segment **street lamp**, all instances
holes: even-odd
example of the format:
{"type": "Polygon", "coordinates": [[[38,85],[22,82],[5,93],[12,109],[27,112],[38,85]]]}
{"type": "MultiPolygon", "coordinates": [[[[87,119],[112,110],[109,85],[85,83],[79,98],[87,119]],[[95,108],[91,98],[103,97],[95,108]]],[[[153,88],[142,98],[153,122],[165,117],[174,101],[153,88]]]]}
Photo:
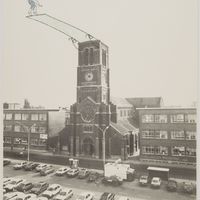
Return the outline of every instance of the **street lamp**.
{"type": "Polygon", "coordinates": [[[106,157],[105,152],[106,154],[105,149],[105,136],[106,132],[110,126],[109,124],[105,129],[100,128],[99,126],[95,125],[102,133],[103,135],[102,142],[102,146],[103,160],[103,164],[104,174],[105,172],[105,165],[106,157]]]}
{"type": "Polygon", "coordinates": [[[29,163],[30,157],[30,140],[31,128],[37,125],[35,124],[34,124],[29,127],[19,122],[16,122],[16,124],[18,124],[22,126],[25,131],[27,130],[28,136],[28,142],[27,140],[28,144],[28,151],[27,160],[29,163]]]}

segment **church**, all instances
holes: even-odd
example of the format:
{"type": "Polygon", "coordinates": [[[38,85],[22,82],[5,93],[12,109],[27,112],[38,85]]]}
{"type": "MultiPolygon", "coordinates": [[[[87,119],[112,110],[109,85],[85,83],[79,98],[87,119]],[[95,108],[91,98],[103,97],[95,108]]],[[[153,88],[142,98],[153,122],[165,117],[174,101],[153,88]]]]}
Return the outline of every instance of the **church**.
{"type": "Polygon", "coordinates": [[[101,159],[103,155],[103,147],[105,150],[106,158],[118,157],[125,159],[138,153],[138,129],[131,124],[132,112],[132,105],[124,99],[116,98],[112,100],[110,96],[110,81],[109,58],[109,48],[99,40],[91,40],[79,43],[78,44],[78,56],[77,79],[77,96],[76,101],[70,108],[70,122],[66,130],[68,146],[68,149],[71,156],[77,156],[92,157],[101,159]]]}

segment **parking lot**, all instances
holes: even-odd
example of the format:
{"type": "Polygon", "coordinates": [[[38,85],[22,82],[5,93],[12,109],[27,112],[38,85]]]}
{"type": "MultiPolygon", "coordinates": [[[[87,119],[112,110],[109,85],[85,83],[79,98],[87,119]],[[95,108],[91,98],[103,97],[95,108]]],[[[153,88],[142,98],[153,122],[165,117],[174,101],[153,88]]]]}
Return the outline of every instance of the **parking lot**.
{"type": "MultiPolygon", "coordinates": [[[[63,187],[71,188],[74,193],[72,200],[77,198],[80,193],[86,191],[91,191],[94,195],[94,200],[100,199],[101,194],[104,192],[108,192],[116,194],[118,199],[118,196],[127,196],[133,199],[154,200],[162,199],[163,200],[180,200],[178,199],[185,200],[196,199],[195,195],[186,194],[178,191],[176,192],[168,192],[165,187],[164,183],[162,184],[160,189],[153,189],[149,186],[143,187],[139,186],[137,179],[132,182],[125,182],[120,186],[115,187],[110,185],[106,185],[102,184],[100,180],[96,182],[89,183],[84,179],[78,179],[77,177],[71,178],[67,177],[66,175],[62,176],[56,176],[54,172],[45,176],[42,176],[34,171],[24,171],[23,169],[17,170],[13,170],[13,165],[22,161],[12,160],[10,165],[4,166],[4,177],[16,177],[25,179],[30,181],[36,183],[40,181],[44,181],[50,184],[54,184],[55,183],[59,184],[63,187]]],[[[57,165],[53,165],[55,170],[64,166],[57,165]]]]}

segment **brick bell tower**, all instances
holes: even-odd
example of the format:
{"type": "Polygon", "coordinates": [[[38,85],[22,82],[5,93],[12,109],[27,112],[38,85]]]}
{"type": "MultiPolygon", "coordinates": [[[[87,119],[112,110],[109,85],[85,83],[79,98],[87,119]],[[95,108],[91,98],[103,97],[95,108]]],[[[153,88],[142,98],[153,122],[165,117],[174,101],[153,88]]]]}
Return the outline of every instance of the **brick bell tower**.
{"type": "Polygon", "coordinates": [[[69,148],[71,155],[76,156],[87,156],[91,157],[102,158],[102,131],[99,130],[99,128],[103,129],[110,124],[110,93],[109,76],[108,53],[108,47],[99,40],[89,41],[83,42],[78,44],[78,49],[79,53],[78,57],[77,78],[77,98],[76,103],[71,106],[70,119],[70,127],[69,148]]]}

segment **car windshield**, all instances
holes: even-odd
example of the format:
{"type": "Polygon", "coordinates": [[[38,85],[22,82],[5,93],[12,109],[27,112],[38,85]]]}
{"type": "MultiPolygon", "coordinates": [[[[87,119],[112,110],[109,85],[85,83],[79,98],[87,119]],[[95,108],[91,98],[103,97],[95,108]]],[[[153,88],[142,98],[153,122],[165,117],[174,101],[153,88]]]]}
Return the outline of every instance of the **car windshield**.
{"type": "Polygon", "coordinates": [[[143,180],[147,180],[147,177],[142,177],[139,179],[143,180]]]}
{"type": "Polygon", "coordinates": [[[36,184],[35,183],[34,188],[40,188],[41,186],[41,184],[36,184]]]}
{"type": "Polygon", "coordinates": [[[11,181],[10,184],[16,184],[17,181],[11,181]]]}
{"type": "Polygon", "coordinates": [[[59,193],[61,194],[60,195],[64,196],[64,195],[68,194],[64,191],[63,191],[59,193]]]}
{"type": "Polygon", "coordinates": [[[56,189],[53,188],[52,187],[48,188],[48,191],[52,191],[56,189]]]}

